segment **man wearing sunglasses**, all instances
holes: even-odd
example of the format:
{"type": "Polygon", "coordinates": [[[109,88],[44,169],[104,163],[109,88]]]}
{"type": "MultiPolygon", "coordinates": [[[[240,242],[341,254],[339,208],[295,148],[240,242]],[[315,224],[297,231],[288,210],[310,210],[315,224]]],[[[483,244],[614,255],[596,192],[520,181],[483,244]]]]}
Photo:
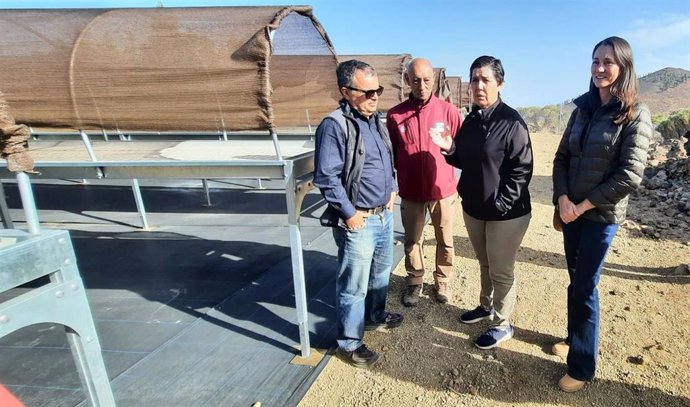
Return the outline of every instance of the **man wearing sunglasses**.
{"type": "Polygon", "coordinates": [[[344,361],[358,367],[368,367],[378,360],[378,353],[367,348],[363,341],[364,331],[399,327],[403,321],[403,315],[387,312],[385,308],[393,257],[393,218],[392,211],[397,191],[390,138],[376,111],[379,97],[383,91],[374,68],[362,61],[350,60],[339,64],[336,72],[341,99],[340,106],[323,120],[316,131],[314,184],[319,188],[329,206],[321,217],[322,224],[331,227],[338,250],[339,267],[336,279],[336,300],[337,356],[344,361]]]}
{"type": "Polygon", "coordinates": [[[409,307],[417,305],[422,291],[425,270],[423,253],[424,231],[427,211],[434,227],[436,242],[434,280],[434,294],[438,303],[446,303],[448,299],[447,285],[452,274],[454,257],[453,231],[454,204],[457,199],[455,169],[447,163],[438,146],[431,141],[430,131],[437,127],[440,132],[455,136],[462,123],[462,117],[455,106],[432,95],[435,77],[431,63],[424,58],[415,58],[408,63],[404,77],[411,90],[410,98],[389,110],[386,123],[393,145],[401,199],[401,216],[405,233],[404,248],[407,286],[402,296],[402,304],[409,307]]]}

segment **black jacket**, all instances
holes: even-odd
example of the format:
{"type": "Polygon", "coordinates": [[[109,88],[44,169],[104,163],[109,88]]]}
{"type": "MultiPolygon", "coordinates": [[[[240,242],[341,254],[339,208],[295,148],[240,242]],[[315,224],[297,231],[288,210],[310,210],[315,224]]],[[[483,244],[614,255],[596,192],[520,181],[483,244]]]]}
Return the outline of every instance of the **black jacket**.
{"type": "Polygon", "coordinates": [[[640,185],[646,163],[649,141],[653,132],[650,112],[644,104],[638,103],[635,107],[635,114],[632,120],[619,125],[614,124],[613,120],[620,110],[620,102],[613,102],[601,107],[598,95],[590,92],[577,98],[574,102],[577,107],[572,113],[554,158],[553,177],[554,194],[552,202],[557,203],[558,197],[565,193],[575,205],[588,198],[595,207],[581,215],[586,219],[603,223],[620,223],[625,219],[628,199],[628,195],[640,185]]]}
{"type": "Polygon", "coordinates": [[[533,157],[531,143],[526,124],[517,111],[508,106],[499,99],[493,106],[482,110],[475,108],[465,119],[461,128],[455,138],[454,146],[446,157],[447,162],[462,170],[457,190],[462,200],[463,210],[476,219],[489,221],[515,219],[531,212],[530,195],[528,189],[533,170],[533,157]]]}

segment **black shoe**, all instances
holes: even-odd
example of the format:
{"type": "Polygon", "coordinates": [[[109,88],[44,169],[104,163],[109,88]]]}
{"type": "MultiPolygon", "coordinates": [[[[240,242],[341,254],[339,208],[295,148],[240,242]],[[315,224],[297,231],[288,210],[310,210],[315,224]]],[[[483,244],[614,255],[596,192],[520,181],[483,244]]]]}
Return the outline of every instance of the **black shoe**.
{"type": "Polygon", "coordinates": [[[340,348],[336,349],[336,356],[345,362],[352,365],[356,367],[368,367],[376,363],[379,358],[379,354],[374,351],[367,348],[363,343],[360,347],[353,351],[346,351],[340,348]]]}
{"type": "Polygon", "coordinates": [[[505,326],[497,326],[489,328],[486,332],[479,336],[475,341],[475,346],[481,349],[491,349],[496,347],[502,342],[508,340],[512,338],[514,334],[514,328],[510,325],[505,326]]]}
{"type": "Polygon", "coordinates": [[[402,323],[404,319],[403,315],[397,313],[393,313],[387,312],[385,317],[383,321],[379,322],[366,322],[364,328],[365,331],[372,331],[377,330],[383,328],[394,328],[399,327],[402,323]]]}
{"type": "Polygon", "coordinates": [[[494,317],[494,310],[490,309],[486,310],[481,305],[470,311],[463,313],[460,317],[460,322],[467,324],[473,324],[487,319],[492,321],[494,317]]]}

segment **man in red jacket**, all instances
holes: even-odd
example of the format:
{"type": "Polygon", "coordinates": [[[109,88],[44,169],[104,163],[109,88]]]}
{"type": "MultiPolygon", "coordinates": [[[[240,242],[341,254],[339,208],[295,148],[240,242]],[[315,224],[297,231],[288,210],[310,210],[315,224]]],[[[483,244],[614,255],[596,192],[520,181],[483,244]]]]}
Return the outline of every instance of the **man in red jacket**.
{"type": "Polygon", "coordinates": [[[407,286],[402,296],[403,306],[416,306],[422,290],[424,271],[423,254],[424,228],[428,211],[435,231],[436,245],[436,265],[434,273],[434,293],[437,301],[445,304],[448,300],[447,285],[452,273],[454,255],[453,234],[454,203],[457,199],[455,169],[447,163],[438,146],[431,141],[429,130],[437,126],[454,137],[463,122],[457,107],[433,95],[434,74],[431,62],[422,58],[415,58],[406,66],[405,79],[412,91],[409,99],[399,104],[388,111],[386,124],[392,141],[401,200],[401,214],[405,235],[405,263],[407,274],[407,286]]]}

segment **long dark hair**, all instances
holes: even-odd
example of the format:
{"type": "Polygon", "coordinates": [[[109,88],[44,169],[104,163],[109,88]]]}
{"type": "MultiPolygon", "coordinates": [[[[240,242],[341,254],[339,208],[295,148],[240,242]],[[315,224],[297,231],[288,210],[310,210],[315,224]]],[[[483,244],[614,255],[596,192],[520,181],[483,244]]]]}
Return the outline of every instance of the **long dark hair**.
{"type": "MultiPolygon", "coordinates": [[[[632,119],[636,102],[638,98],[638,82],[634,67],[632,50],[630,44],[624,39],[616,36],[612,36],[605,39],[596,44],[592,52],[592,58],[596,50],[601,46],[609,46],[612,48],[615,61],[620,66],[620,73],[618,77],[611,86],[611,94],[621,102],[621,109],[619,115],[614,118],[614,123],[619,124],[632,119]]],[[[590,77],[590,91],[597,89],[590,77]]]]}

